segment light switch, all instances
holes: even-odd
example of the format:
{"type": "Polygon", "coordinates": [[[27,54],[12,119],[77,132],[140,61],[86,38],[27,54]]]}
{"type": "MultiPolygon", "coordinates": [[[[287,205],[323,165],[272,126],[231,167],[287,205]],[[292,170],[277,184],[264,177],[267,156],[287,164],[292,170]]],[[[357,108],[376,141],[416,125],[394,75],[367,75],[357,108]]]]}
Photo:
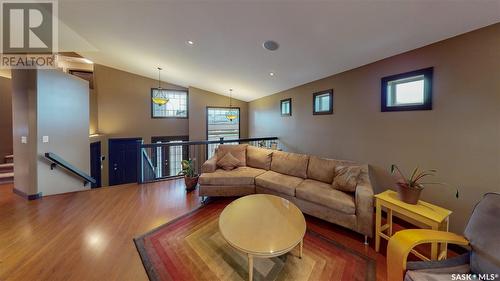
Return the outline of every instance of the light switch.
{"type": "Polygon", "coordinates": [[[48,143],[49,141],[49,136],[43,136],[42,139],[43,144],[44,143],[48,143]]]}
{"type": "Polygon", "coordinates": [[[21,143],[23,144],[27,144],[27,137],[25,136],[21,136],[21,143]]]}

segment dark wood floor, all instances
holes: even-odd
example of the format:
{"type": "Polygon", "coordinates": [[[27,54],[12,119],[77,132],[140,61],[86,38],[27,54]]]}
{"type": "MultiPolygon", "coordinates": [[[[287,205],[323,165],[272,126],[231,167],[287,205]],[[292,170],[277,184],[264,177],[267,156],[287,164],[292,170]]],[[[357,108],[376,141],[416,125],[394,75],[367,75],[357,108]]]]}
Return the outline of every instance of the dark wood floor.
{"type": "MultiPolygon", "coordinates": [[[[133,242],[133,238],[173,219],[199,206],[200,202],[197,191],[186,194],[182,180],[174,180],[142,185],[133,184],[47,197],[33,201],[28,201],[12,193],[12,184],[0,185],[0,280],[147,280],[147,276],[133,242]]],[[[322,231],[324,235],[377,260],[377,280],[386,280],[385,257],[374,252],[373,245],[365,246],[362,242],[362,236],[337,226],[324,222],[325,227],[322,231]]]]}

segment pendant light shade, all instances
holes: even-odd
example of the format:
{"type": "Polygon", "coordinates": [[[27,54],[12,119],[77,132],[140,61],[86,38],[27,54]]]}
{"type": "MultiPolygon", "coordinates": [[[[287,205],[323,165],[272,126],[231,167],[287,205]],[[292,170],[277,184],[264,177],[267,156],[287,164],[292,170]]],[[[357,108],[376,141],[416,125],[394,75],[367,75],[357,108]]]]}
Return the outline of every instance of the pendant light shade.
{"type": "Polygon", "coordinates": [[[162,68],[158,67],[158,86],[156,94],[153,94],[152,98],[152,102],[157,105],[160,106],[162,106],[168,103],[169,99],[163,95],[165,94],[162,93],[161,82],[161,77],[160,75],[162,68]]]}
{"type": "Polygon", "coordinates": [[[234,120],[238,118],[238,114],[237,114],[236,110],[233,109],[232,104],[232,93],[233,89],[230,89],[229,99],[230,103],[229,106],[229,110],[226,114],[226,118],[230,121],[232,122],[234,120]]]}

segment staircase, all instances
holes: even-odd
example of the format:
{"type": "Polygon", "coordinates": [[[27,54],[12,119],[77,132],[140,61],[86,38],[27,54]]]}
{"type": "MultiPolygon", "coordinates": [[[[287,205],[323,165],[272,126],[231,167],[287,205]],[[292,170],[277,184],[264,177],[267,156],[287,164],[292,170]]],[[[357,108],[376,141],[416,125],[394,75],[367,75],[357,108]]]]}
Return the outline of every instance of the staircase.
{"type": "Polygon", "coordinates": [[[3,164],[0,164],[0,184],[11,183],[13,183],[14,179],[14,170],[13,155],[12,155],[5,156],[3,164]]]}

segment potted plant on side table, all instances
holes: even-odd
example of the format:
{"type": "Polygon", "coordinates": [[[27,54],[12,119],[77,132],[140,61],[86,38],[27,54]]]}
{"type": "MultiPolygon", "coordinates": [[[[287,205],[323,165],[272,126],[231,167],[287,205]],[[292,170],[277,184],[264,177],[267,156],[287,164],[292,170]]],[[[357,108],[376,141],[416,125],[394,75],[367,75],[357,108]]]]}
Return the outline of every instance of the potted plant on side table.
{"type": "Polygon", "coordinates": [[[184,176],[185,183],[186,187],[186,191],[191,191],[195,189],[198,183],[198,181],[199,175],[195,173],[192,160],[184,160],[181,162],[182,170],[178,174],[184,176]]]}
{"type": "MultiPolygon", "coordinates": [[[[413,171],[410,177],[406,177],[397,165],[393,164],[391,167],[391,175],[396,173],[400,176],[397,182],[398,198],[402,201],[409,204],[417,204],[420,197],[422,191],[426,185],[448,185],[447,183],[439,182],[422,182],[423,179],[429,176],[433,176],[436,174],[437,170],[432,169],[428,170],[420,170],[417,166],[413,171]]],[[[457,187],[455,195],[457,199],[460,195],[457,187]]]]}

